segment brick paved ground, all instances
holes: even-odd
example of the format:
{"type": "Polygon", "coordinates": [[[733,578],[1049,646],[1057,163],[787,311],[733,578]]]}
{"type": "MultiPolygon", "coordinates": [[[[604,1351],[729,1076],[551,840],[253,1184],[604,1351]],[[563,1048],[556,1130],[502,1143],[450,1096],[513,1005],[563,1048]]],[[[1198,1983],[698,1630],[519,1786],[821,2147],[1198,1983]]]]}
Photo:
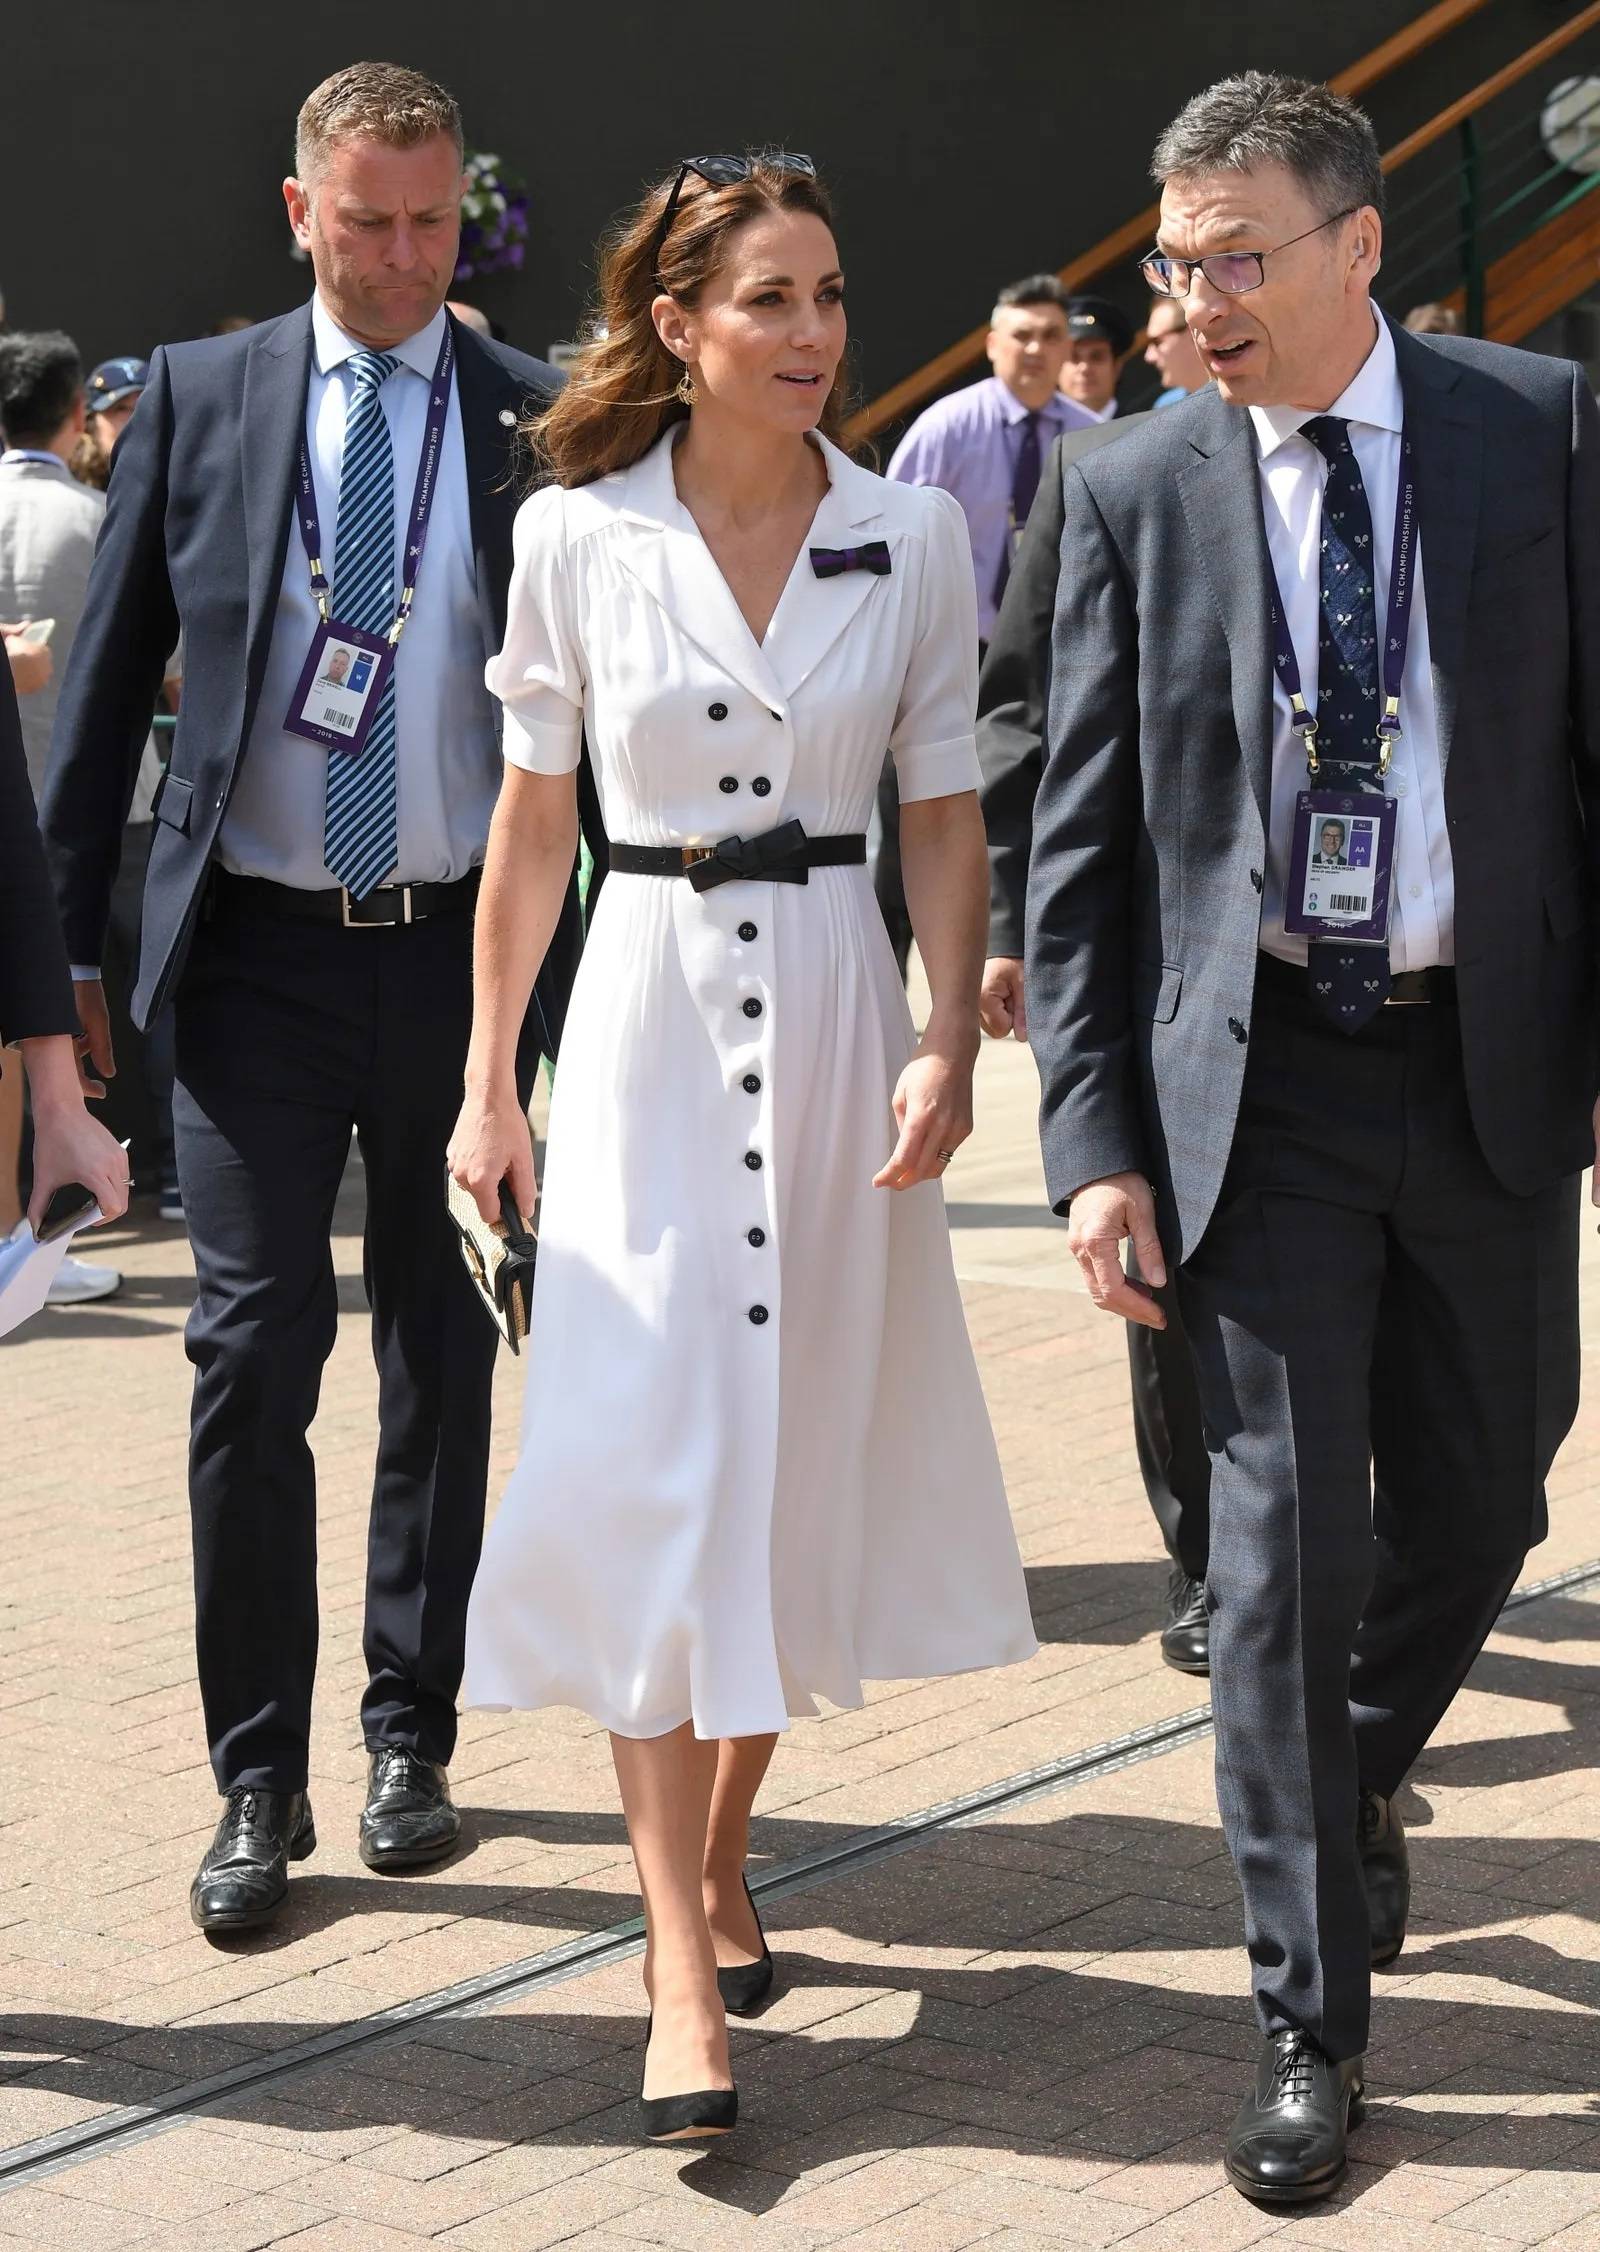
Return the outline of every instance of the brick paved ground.
{"type": "MultiPolygon", "coordinates": [[[[1511,1615],[1418,1773],[1410,1804],[1419,1907],[1403,1970],[1383,1980],[1371,2063],[1377,2098],[1345,2194],[1312,2217],[1263,2217],[1220,2184],[1216,2151],[1251,2049],[1233,1882],[1216,1828],[1203,1742],[1027,1805],[783,1899],[768,1915],[786,1975],[776,2006],[734,2038],[746,2119],[725,2157],[637,2149],[630,2115],[643,2027],[631,1961],[238,2096],[161,2135],[0,2195],[0,2243],[206,2252],[292,2242],[303,2252],[737,2246],[1012,2252],[1071,2244],[1225,2251],[1291,2228],[1317,2244],[1461,2252],[1538,2244],[1600,2248],[1600,1827],[1599,1603],[1566,1596],[1511,1615]]],[[[107,2113],[631,1916],[635,1902],[601,1734],[575,1714],[468,1718],[454,1772],[474,1843],[436,1874],[380,1881],[356,1860],[360,1584],[373,1403],[353,1233],[338,1240],[344,1318],[315,1439],[323,1482],[323,1664],[312,1769],[321,1843],[274,1932],[214,1950],[188,1924],[185,1888],[215,1817],[193,1690],[183,1466],[189,1261],[180,1231],[145,1225],[117,1239],[130,1284],[117,1304],[46,1317],[0,1352],[6,1564],[0,1640],[7,1779],[0,1819],[0,2147],[107,2113]]],[[[1165,1573],[1130,1462],[1121,1335],[1075,1294],[1038,1190],[1029,1059],[1014,1047],[985,1056],[978,1135],[949,1182],[959,1264],[1030,1574],[1042,1652],[1007,1674],[877,1691],[865,1711],[800,1725],[779,1749],[757,1843],[776,1862],[1194,1706],[1197,1687],[1156,1664],[1150,1639],[1165,1573]]],[[[1600,1555],[1591,1491],[1600,1404],[1592,1404],[1560,1463],[1536,1578],[1600,1555]]],[[[497,1478],[516,1439],[517,1370],[501,1368],[497,1478]]]]}

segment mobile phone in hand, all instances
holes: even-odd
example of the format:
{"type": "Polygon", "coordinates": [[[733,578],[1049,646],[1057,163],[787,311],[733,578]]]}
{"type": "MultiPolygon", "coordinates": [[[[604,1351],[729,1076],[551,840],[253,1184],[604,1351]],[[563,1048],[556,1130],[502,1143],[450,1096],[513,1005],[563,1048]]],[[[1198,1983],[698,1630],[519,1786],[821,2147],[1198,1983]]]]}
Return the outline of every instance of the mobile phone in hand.
{"type": "Polygon", "coordinates": [[[93,1192],[78,1183],[68,1183],[58,1188],[50,1198],[36,1232],[36,1241],[41,1244],[53,1242],[99,1217],[98,1201],[93,1192]]]}

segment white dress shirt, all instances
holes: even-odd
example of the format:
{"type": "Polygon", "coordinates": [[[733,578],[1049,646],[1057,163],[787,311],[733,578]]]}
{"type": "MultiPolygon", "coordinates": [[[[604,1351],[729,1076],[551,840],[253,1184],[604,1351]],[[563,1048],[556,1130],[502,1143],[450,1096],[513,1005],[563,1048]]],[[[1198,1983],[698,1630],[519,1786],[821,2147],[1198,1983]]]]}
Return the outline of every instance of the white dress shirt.
{"type": "MultiPolygon", "coordinates": [[[[494,708],[483,679],[485,654],[478,602],[459,391],[453,382],[440,468],[412,615],[398,646],[395,670],[399,847],[393,882],[451,881],[481,862],[502,768],[494,708]]],[[[292,522],[259,706],[219,837],[218,856],[224,868],[308,890],[335,886],[323,860],[327,758],[334,753],[282,727],[319,621],[302,538],[292,522]]],[[[322,534],[324,565],[338,595],[337,517],[344,434],[351,389],[347,363],[359,347],[315,298],[306,428],[322,534]]],[[[393,349],[400,363],[379,392],[391,439],[395,478],[394,589],[399,598],[403,542],[424,435],[427,399],[447,319],[442,309],[424,330],[393,349]]]]}
{"type": "MultiPolygon", "coordinates": [[[[1422,522],[1399,717],[1403,733],[1389,768],[1388,794],[1398,802],[1389,958],[1395,973],[1454,962],[1454,891],[1431,668],[1425,583],[1426,522],[1422,522]]],[[[1312,441],[1298,434],[1315,416],[1310,409],[1251,407],[1268,543],[1308,706],[1317,708],[1319,660],[1321,514],[1328,466],[1312,441]]],[[[1377,625],[1380,641],[1387,612],[1404,408],[1392,336],[1380,318],[1373,348],[1352,382],[1327,412],[1346,421],[1372,516],[1377,625]]],[[[1270,824],[1261,925],[1262,949],[1289,961],[1305,962],[1306,942],[1283,931],[1284,903],[1297,794],[1311,785],[1286,690],[1275,675],[1270,824]]]]}

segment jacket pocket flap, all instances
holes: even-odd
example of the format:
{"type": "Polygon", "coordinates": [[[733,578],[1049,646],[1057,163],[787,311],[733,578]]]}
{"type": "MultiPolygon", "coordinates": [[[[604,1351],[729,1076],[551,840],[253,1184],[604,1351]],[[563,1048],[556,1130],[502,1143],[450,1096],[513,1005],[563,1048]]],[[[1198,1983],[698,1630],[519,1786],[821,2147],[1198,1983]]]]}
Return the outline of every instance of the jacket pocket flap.
{"type": "Polygon", "coordinates": [[[1184,973],[1177,965],[1136,962],[1133,973],[1132,1006],[1136,1015],[1161,1023],[1171,1022],[1177,1010],[1184,973]]]}
{"type": "Polygon", "coordinates": [[[192,801],[192,786],[190,782],[173,774],[169,770],[163,777],[153,804],[154,818],[184,834],[188,834],[192,801]]]}

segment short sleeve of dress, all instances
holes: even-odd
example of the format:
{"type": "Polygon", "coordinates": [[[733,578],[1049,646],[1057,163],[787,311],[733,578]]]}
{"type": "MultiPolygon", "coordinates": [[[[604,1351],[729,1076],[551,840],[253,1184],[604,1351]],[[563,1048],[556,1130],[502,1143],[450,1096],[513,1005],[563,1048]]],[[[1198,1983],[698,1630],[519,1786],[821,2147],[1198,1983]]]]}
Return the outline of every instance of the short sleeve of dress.
{"type": "Polygon", "coordinates": [[[531,496],[519,509],[514,524],[513,557],[504,646],[486,667],[486,684],[505,709],[503,752],[507,761],[527,771],[554,775],[574,771],[580,763],[585,683],[565,529],[564,491],[552,485],[531,496]]]}
{"type": "Polygon", "coordinates": [[[965,518],[956,499],[938,488],[924,488],[928,516],[916,629],[891,739],[901,802],[906,803],[978,789],[981,777],[974,734],[978,670],[978,628],[972,558],[965,518]]]}

